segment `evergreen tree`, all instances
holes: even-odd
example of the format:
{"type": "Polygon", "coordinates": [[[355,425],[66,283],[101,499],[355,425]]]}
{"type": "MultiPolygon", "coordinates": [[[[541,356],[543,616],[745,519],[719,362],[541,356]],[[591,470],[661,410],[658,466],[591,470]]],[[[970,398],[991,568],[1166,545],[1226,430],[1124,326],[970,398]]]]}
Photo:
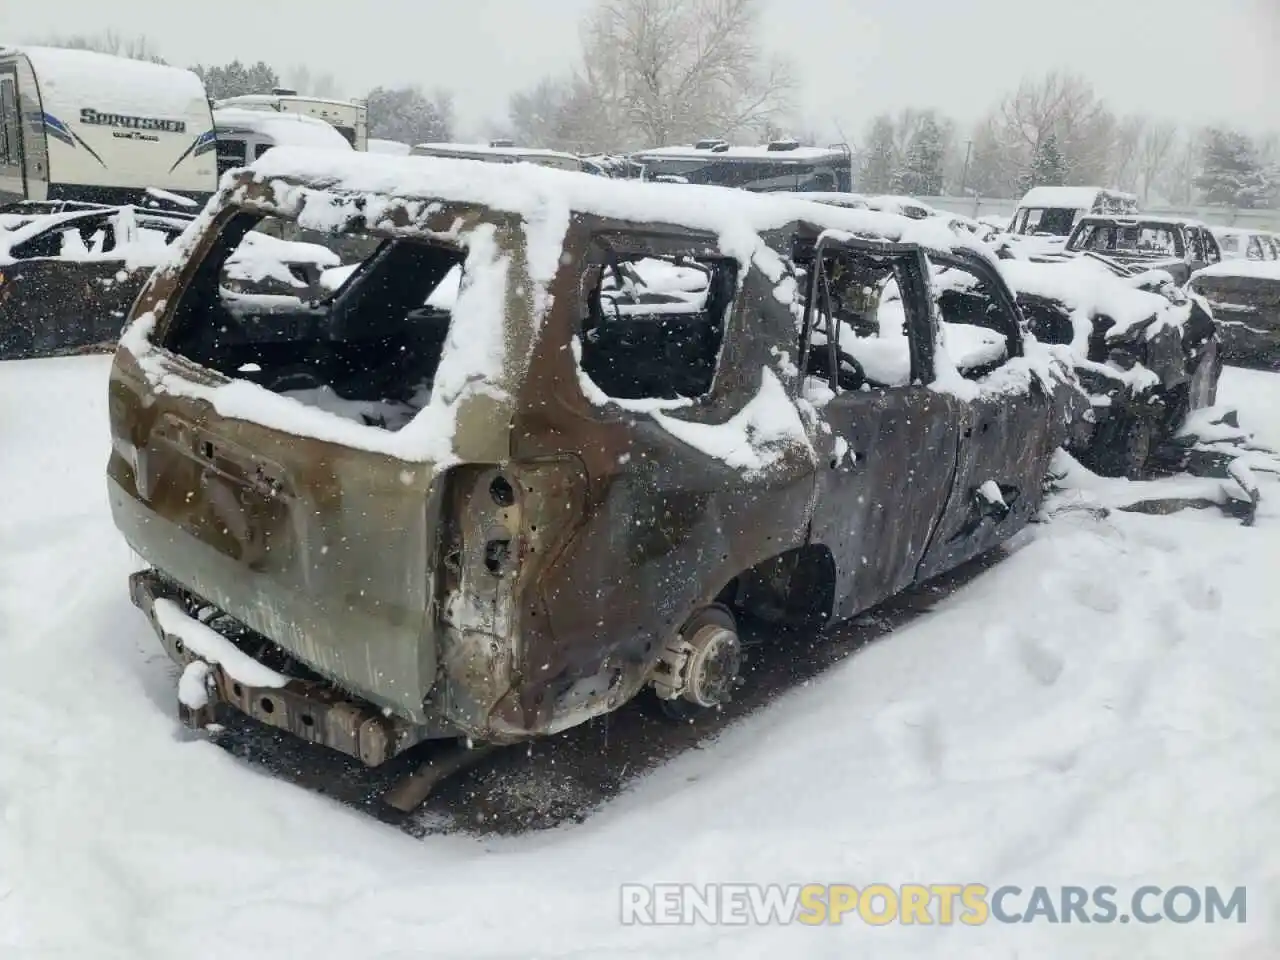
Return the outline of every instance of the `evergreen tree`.
{"type": "Polygon", "coordinates": [[[417,87],[389,88],[377,87],[367,97],[369,133],[371,137],[398,141],[411,144],[448,141],[452,138],[453,118],[452,98],[445,92],[438,92],[433,99],[427,97],[417,87]]]}
{"type": "Polygon", "coordinates": [[[1275,191],[1274,173],[1262,164],[1256,147],[1249,137],[1237,131],[1218,129],[1211,129],[1206,132],[1203,149],[1201,174],[1195,180],[1196,187],[1203,192],[1204,202],[1243,208],[1263,207],[1269,202],[1275,191]]]}
{"type": "Polygon", "coordinates": [[[895,138],[894,122],[889,115],[881,115],[873,121],[867,136],[867,144],[862,156],[859,186],[862,191],[869,193],[886,193],[894,189],[895,177],[899,166],[895,138]]]}
{"type": "Polygon", "coordinates": [[[1030,168],[1023,179],[1023,188],[1028,189],[1038,186],[1060,186],[1065,184],[1068,172],[1066,160],[1060,148],[1055,134],[1050,133],[1037,144],[1032,156],[1030,168]]]}
{"type": "Polygon", "coordinates": [[[275,69],[261,61],[248,67],[237,59],[223,66],[209,66],[197,65],[191,69],[202,79],[208,97],[215,100],[250,94],[269,94],[281,84],[275,69]]]}
{"type": "Polygon", "coordinates": [[[904,165],[897,178],[899,191],[919,196],[939,196],[943,193],[945,146],[942,128],[932,114],[926,114],[908,144],[904,165]]]}

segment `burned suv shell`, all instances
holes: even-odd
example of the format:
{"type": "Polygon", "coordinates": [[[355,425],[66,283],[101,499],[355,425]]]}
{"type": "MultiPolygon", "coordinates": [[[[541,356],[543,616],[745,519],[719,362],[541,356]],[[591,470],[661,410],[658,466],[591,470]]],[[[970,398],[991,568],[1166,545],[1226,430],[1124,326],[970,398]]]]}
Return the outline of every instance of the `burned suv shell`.
{"type": "Polygon", "coordinates": [[[1024,339],[1022,318],[990,258],[937,225],[711,188],[621,183],[572,172],[492,167],[465,161],[331,155],[280,148],[228,182],[141,295],[111,371],[109,491],[116,526],[153,569],[133,578],[133,591],[175,661],[200,666],[204,691],[182,701],[196,711],[210,698],[376,765],[422,738],[460,736],[501,743],[554,732],[615,708],[650,684],[663,696],[698,700],[691,664],[714,641],[731,660],[732,607],[784,619],[844,618],[997,546],[1035,514],[1050,457],[1085,403],[1064,356],[1024,339]],[[244,216],[292,219],[308,230],[351,228],[389,239],[327,306],[300,306],[289,316],[319,323],[309,357],[345,348],[336,322],[413,272],[376,272],[418,246],[456,251],[464,273],[427,399],[399,431],[349,423],[273,391],[261,344],[241,332],[182,332],[220,293],[211,270],[244,216]],[[659,257],[708,271],[704,307],[673,306],[656,332],[663,349],[711,358],[659,398],[603,392],[600,380],[633,384],[649,374],[599,357],[631,357],[655,330],[625,323],[624,305],[601,316],[587,290],[626,284],[631,265],[659,257]],[[834,297],[857,294],[858,269],[883,277],[888,316],[903,317],[892,383],[872,367],[883,345],[849,356],[834,297]],[[942,334],[929,271],[972,274],[989,292],[973,328],[942,334]],[[719,303],[719,333],[685,336],[681,318],[711,316],[719,303]]]}

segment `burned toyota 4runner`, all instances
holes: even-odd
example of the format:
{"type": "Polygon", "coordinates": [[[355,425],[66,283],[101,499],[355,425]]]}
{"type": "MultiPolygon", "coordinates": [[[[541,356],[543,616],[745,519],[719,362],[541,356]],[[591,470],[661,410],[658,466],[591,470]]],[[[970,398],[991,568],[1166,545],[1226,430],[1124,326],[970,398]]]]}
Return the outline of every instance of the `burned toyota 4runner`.
{"type": "Polygon", "coordinates": [[[646,688],[693,710],[724,700],[739,668],[738,615],[805,621],[845,618],[994,548],[1034,516],[1051,456],[1084,402],[1063,351],[1024,338],[1019,310],[990,257],[934,223],[710,188],[618,182],[576,173],[449,161],[323,154],[279,148],[230,180],[137,301],[110,378],[110,498],[117,526],[151,568],[133,577],[132,594],[184,671],[178,697],[194,717],[221,703],[375,765],[426,738],[463,737],[497,744],[555,732],[614,709],[646,688]],[[332,292],[316,299],[236,293],[223,279],[224,265],[251,232],[276,219],[312,231],[382,238],[375,251],[332,292]],[[966,281],[934,286],[932,272],[966,281]]]}

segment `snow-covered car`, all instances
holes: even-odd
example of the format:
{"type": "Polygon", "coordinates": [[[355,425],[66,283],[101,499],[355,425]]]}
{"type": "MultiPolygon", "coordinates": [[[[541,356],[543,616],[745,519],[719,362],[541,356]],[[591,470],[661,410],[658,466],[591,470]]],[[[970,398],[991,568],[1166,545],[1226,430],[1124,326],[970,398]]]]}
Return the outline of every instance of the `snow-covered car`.
{"type": "Polygon", "coordinates": [[[1222,257],[1214,234],[1205,224],[1189,219],[1149,216],[1091,215],[1080,219],[1066,243],[1065,252],[1069,254],[1091,253],[1139,271],[1158,269],[1166,271],[1177,284],[1184,284],[1194,271],[1221,261],[1222,257]]]}
{"type": "Polygon", "coordinates": [[[1244,259],[1261,261],[1280,259],[1280,248],[1269,233],[1233,227],[1211,227],[1212,231],[1224,260],[1244,259]]]}
{"type": "Polygon", "coordinates": [[[1234,259],[1201,269],[1192,275],[1188,288],[1202,296],[1209,302],[1220,325],[1224,357],[1233,363],[1266,369],[1280,369],[1280,260],[1234,259]]]}
{"type": "Polygon", "coordinates": [[[1061,261],[1001,260],[1001,268],[1033,333],[1042,342],[1069,345],[1079,379],[1091,395],[1092,413],[1068,446],[1073,454],[1099,473],[1137,478],[1174,466],[1181,451],[1170,447],[1193,413],[1215,405],[1223,361],[1214,313],[1202,298],[1178,286],[1160,269],[1135,275],[1123,266],[1088,255],[1061,261]]]}
{"type": "Polygon", "coordinates": [[[164,256],[167,247],[192,222],[189,214],[155,212],[131,206],[111,207],[83,204],[50,213],[45,205],[17,204],[0,214],[0,359],[19,359],[62,354],[109,346],[118,338],[128,307],[152,269],[164,256]]]}
{"type": "Polygon", "coordinates": [[[1092,186],[1038,186],[1031,189],[1022,197],[1012,219],[1010,233],[1020,236],[1068,237],[1081,217],[1091,214],[1133,215],[1138,214],[1138,203],[1135,195],[1121,191],[1092,186]]]}
{"type": "MultiPolygon", "coordinates": [[[[61,213],[36,213],[45,205],[23,204],[0,216],[0,359],[19,359],[112,348],[118,338],[127,310],[153,268],[166,259],[168,248],[194,220],[193,214],[122,206],[73,205],[61,213]]],[[[288,240],[254,230],[229,260],[224,282],[229,291],[247,295],[276,295],[316,289],[323,271],[341,264],[340,254],[317,244],[288,240]]]]}
{"type": "Polygon", "coordinates": [[[183,671],[178,693],[189,723],[203,725],[221,705],[375,765],[428,738],[507,743],[559,731],[611,711],[647,688],[677,713],[716,707],[739,679],[738,612],[806,622],[845,618],[996,547],[1036,515],[1051,458],[1088,406],[1066,351],[1025,337],[1020,311],[993,258],[978,244],[935,222],[705,187],[650,184],[547,169],[277,148],[231,179],[139,296],[111,372],[109,492],[115,524],[151,568],[132,577],[132,594],[183,671]],[[301,219],[312,232],[362,231],[383,242],[321,297],[241,297],[221,280],[250,226],[301,219]],[[964,304],[941,297],[964,278],[964,304]]]}

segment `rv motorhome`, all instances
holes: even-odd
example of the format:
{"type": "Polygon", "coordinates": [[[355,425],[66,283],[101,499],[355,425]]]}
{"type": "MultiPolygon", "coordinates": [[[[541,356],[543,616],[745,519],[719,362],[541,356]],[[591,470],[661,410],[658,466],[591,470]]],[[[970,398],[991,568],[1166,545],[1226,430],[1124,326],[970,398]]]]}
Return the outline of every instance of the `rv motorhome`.
{"type": "Polygon", "coordinates": [[[360,100],[342,100],[300,96],[294,90],[276,89],[270,94],[255,94],[238,96],[215,101],[213,105],[215,109],[234,108],[309,116],[330,124],[346,139],[353,149],[364,152],[368,150],[368,113],[367,102],[360,100]]]}
{"type": "Polygon", "coordinates": [[[0,204],[15,201],[81,201],[112,204],[146,202],[148,188],[204,201],[216,190],[215,137],[209,104],[201,81],[192,71],[86,51],[35,47],[0,47],[0,204]]]}
{"type": "Polygon", "coordinates": [[[230,169],[247,166],[274,146],[286,145],[333,149],[350,152],[353,147],[331,124],[303,114],[279,113],[225,106],[212,111],[217,139],[217,164],[219,176],[230,169]]]}

